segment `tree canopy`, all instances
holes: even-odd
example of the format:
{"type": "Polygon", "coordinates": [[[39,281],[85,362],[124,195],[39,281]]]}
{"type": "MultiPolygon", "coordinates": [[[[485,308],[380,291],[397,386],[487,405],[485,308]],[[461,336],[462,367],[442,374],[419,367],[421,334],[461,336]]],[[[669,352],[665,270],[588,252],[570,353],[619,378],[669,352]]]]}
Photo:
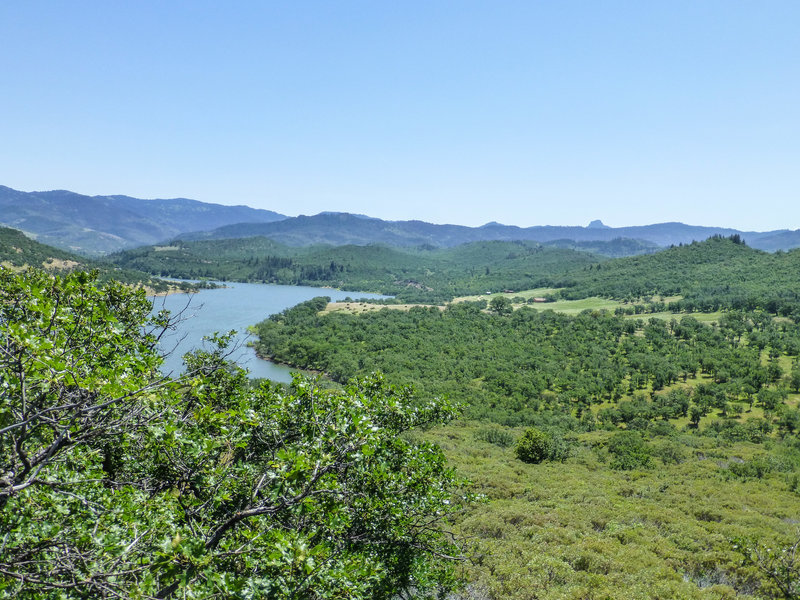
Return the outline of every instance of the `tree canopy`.
{"type": "Polygon", "coordinates": [[[178,380],[159,374],[158,336],[171,324],[168,314],[151,315],[147,297],[112,281],[99,286],[94,275],[78,273],[56,278],[35,270],[17,274],[0,269],[0,595],[22,598],[389,598],[411,591],[420,596],[449,588],[455,582],[453,562],[461,550],[446,530],[448,520],[464,501],[460,480],[447,468],[439,448],[416,439],[412,430],[452,419],[456,409],[445,401],[417,401],[409,389],[389,386],[379,375],[352,382],[339,390],[324,390],[314,381],[298,377],[289,389],[249,382],[244,371],[225,361],[226,335],[185,357],[188,372],[178,380]]]}

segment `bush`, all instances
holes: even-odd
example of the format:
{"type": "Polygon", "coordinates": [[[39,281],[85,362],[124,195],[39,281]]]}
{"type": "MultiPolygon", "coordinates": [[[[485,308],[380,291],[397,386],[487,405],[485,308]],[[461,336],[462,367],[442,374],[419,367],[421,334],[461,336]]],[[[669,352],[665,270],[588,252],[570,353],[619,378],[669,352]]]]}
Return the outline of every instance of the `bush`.
{"type": "Polygon", "coordinates": [[[477,439],[505,448],[511,446],[514,440],[512,434],[504,429],[497,427],[483,427],[477,431],[476,436],[477,439]]]}
{"type": "Polygon", "coordinates": [[[546,460],[550,455],[552,443],[552,438],[549,433],[533,428],[529,428],[518,441],[515,450],[517,457],[524,462],[536,464],[546,460]]]}
{"type": "Polygon", "coordinates": [[[633,470],[637,468],[649,467],[651,463],[652,448],[645,442],[640,433],[633,431],[621,431],[612,436],[608,445],[608,451],[613,457],[610,465],[612,469],[627,470],[633,470]]]}
{"type": "Polygon", "coordinates": [[[687,457],[687,453],[684,447],[679,443],[672,441],[668,441],[656,448],[655,455],[661,460],[664,465],[679,464],[685,461],[687,457]]]}
{"type": "Polygon", "coordinates": [[[531,427],[523,435],[518,441],[515,450],[517,457],[524,462],[536,464],[546,460],[562,460],[568,454],[569,446],[562,436],[555,432],[544,431],[531,427]]]}
{"type": "Polygon", "coordinates": [[[662,436],[667,437],[675,435],[676,431],[675,426],[667,421],[657,421],[651,423],[647,429],[652,435],[657,436],[662,436]]]}
{"type": "Polygon", "coordinates": [[[703,431],[703,435],[716,436],[731,442],[744,441],[758,444],[764,442],[765,438],[764,424],[758,419],[750,419],[744,423],[736,421],[724,420],[716,420],[710,423],[708,427],[703,431]]]}

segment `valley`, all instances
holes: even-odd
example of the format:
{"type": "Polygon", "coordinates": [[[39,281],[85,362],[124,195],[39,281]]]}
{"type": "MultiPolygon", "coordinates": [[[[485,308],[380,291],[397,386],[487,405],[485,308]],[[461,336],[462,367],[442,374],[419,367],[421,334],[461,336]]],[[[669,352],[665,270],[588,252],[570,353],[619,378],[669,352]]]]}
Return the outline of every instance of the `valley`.
{"type": "Polygon", "coordinates": [[[4,2],[0,11],[0,72],[0,600],[800,600],[800,35],[800,2],[530,2],[155,2],[4,2]]]}
{"type": "Polygon", "coordinates": [[[289,246],[264,237],[183,242],[127,250],[97,262],[27,242],[8,230],[4,255],[9,260],[62,267],[61,272],[97,265],[112,280],[120,268],[139,277],[208,278],[227,282],[225,288],[157,299],[150,318],[166,310],[187,319],[161,338],[161,348],[169,352],[161,370],[180,380],[185,351],[190,375],[197,360],[233,360],[250,370],[249,377],[268,378],[291,393],[298,389],[289,372],[310,373],[325,390],[346,390],[351,383],[380,372],[385,385],[410,386],[419,401],[457,406],[459,418],[444,426],[414,429],[403,435],[414,444],[438,446],[474,498],[446,520],[466,560],[456,569],[467,585],[462,598],[779,598],[775,580],[761,571],[760,547],[790,547],[800,536],[800,323],[800,250],[772,254],[748,247],[738,236],[719,237],[641,255],[615,258],[527,241],[481,241],[453,247],[289,246]],[[240,352],[219,354],[205,338],[232,329],[241,333],[223,342],[240,352]],[[547,441],[534,461],[521,454],[522,440],[531,435],[547,441]],[[357,289],[389,294],[365,298],[357,289]]]}

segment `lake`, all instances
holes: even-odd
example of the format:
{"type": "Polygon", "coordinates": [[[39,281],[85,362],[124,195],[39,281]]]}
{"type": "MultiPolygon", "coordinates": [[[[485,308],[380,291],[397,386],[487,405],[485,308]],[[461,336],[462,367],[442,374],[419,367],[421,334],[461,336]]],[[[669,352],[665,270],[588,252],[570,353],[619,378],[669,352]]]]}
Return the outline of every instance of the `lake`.
{"type": "Polygon", "coordinates": [[[194,294],[176,294],[154,298],[154,312],[165,308],[175,314],[184,311],[183,318],[175,331],[167,332],[163,337],[161,343],[162,350],[167,354],[162,370],[166,374],[177,375],[183,371],[182,357],[186,352],[202,346],[204,337],[217,332],[238,331],[235,340],[239,347],[229,358],[249,371],[251,377],[266,378],[285,383],[291,382],[289,367],[272,363],[258,358],[252,348],[245,346],[251,337],[247,331],[247,327],[255,324],[274,314],[317,296],[329,296],[334,300],[342,300],[346,298],[385,298],[389,297],[377,294],[311,287],[262,284],[227,283],[225,288],[202,290],[194,294]]]}

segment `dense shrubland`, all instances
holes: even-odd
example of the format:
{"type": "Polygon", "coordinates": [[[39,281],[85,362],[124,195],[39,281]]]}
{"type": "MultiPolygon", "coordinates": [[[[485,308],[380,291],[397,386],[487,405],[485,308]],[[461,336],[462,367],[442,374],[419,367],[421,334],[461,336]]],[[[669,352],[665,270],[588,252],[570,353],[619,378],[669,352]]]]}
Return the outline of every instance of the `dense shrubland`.
{"type": "MultiPolygon", "coordinates": [[[[645,451],[620,448],[628,444],[611,444],[615,437],[630,432],[601,430],[567,436],[568,456],[531,465],[518,459],[515,448],[485,441],[486,423],[460,422],[427,434],[443,448],[452,464],[475,482],[476,490],[490,498],[487,503],[468,511],[459,523],[461,534],[474,540],[473,559],[469,566],[472,598],[557,600],[562,598],[671,599],[796,598],[782,595],[770,576],[744,556],[769,549],[779,560],[800,536],[798,517],[800,500],[791,469],[796,471],[799,458],[796,442],[774,438],[766,443],[734,442],[679,430],[663,436],[649,432],[639,433],[645,451]],[[741,464],[773,462],[785,465],[761,474],[733,475],[731,469],[741,464]],[[616,462],[618,455],[645,459],[631,470],[616,462]]],[[[512,438],[523,439],[525,428],[503,428],[512,438]]],[[[799,563],[795,561],[793,574],[796,587],[799,563]]]]}

